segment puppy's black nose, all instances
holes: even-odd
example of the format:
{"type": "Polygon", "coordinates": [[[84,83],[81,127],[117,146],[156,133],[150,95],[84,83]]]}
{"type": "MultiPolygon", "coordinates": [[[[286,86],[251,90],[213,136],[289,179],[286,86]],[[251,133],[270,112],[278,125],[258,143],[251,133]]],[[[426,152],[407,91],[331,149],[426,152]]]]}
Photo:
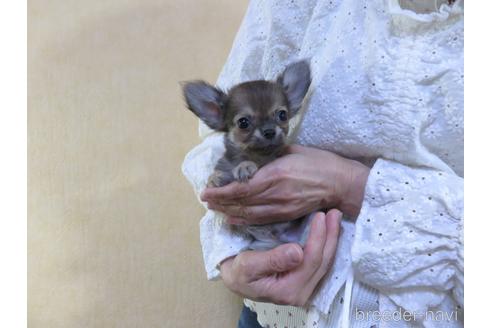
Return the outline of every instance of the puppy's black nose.
{"type": "Polygon", "coordinates": [[[273,139],[275,136],[275,130],[273,129],[267,129],[263,131],[263,136],[267,139],[273,139]]]}

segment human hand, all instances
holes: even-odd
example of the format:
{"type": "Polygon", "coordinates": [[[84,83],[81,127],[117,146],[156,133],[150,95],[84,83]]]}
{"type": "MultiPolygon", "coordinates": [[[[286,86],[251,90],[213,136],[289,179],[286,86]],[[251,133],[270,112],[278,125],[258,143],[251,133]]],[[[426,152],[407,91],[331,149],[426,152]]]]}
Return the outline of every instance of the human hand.
{"type": "Polygon", "coordinates": [[[215,210],[226,214],[228,222],[232,224],[261,224],[292,220],[322,208],[337,208],[350,217],[356,217],[359,213],[363,198],[365,186],[369,172],[369,168],[359,162],[342,157],[328,151],[295,145],[290,147],[287,154],[263,167],[246,183],[234,182],[226,186],[218,188],[207,188],[202,195],[202,200],[208,202],[209,209],[215,210]]]}
{"type": "Polygon", "coordinates": [[[320,212],[316,214],[311,224],[310,232],[304,250],[297,244],[284,244],[268,251],[246,251],[239,254],[222,262],[220,269],[224,284],[232,291],[244,297],[254,300],[271,302],[277,304],[283,305],[304,306],[311,296],[318,283],[331,268],[336,252],[342,213],[334,209],[325,214],[320,212]]]}

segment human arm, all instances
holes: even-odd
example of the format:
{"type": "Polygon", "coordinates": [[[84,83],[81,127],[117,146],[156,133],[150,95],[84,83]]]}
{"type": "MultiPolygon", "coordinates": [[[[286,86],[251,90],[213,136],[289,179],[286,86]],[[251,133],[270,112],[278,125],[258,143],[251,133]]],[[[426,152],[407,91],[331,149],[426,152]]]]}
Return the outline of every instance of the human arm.
{"type": "Polygon", "coordinates": [[[452,295],[459,307],[463,305],[463,178],[451,172],[421,167],[414,167],[387,160],[381,159],[375,163],[369,176],[361,212],[357,221],[356,232],[352,252],[355,273],[362,281],[386,294],[393,302],[409,310],[425,310],[442,302],[446,295],[452,295]]]}

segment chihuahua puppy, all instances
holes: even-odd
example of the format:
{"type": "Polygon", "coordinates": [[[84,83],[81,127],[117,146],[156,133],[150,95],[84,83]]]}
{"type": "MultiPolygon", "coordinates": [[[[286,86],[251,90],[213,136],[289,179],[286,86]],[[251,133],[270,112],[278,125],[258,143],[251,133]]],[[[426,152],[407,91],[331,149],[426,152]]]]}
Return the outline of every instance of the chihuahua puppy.
{"type": "MultiPolygon", "coordinates": [[[[287,137],[289,130],[289,120],[298,113],[311,82],[311,77],[309,65],[305,60],[289,64],[275,81],[257,80],[242,83],[232,87],[227,93],[203,81],[192,81],[183,83],[183,91],[187,107],[207,125],[215,131],[224,132],[225,153],[215,166],[215,170],[208,180],[207,187],[221,187],[234,181],[247,182],[255,173],[258,169],[282,155],[287,145],[287,137]]],[[[265,225],[253,225],[244,227],[242,232],[252,236],[254,241],[250,249],[268,249],[287,242],[304,242],[306,235],[307,220],[298,219],[290,222],[265,225]]]]}

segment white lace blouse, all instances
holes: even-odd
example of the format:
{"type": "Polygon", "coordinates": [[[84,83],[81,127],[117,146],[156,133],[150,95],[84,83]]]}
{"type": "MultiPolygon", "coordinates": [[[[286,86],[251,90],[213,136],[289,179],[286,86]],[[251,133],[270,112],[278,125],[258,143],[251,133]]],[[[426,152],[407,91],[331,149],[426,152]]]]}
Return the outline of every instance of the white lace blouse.
{"type": "MultiPolygon", "coordinates": [[[[340,297],[347,277],[355,277],[355,285],[376,293],[377,311],[406,310],[414,314],[413,326],[439,327],[444,322],[430,319],[429,313],[458,311],[458,319],[445,322],[444,327],[461,326],[463,298],[463,6],[460,0],[451,5],[443,4],[435,12],[421,13],[402,8],[398,0],[269,1],[252,0],[217,84],[223,90],[243,81],[258,79],[274,79],[288,63],[301,58],[310,58],[313,82],[303,109],[303,115],[292,136],[294,142],[335,152],[346,157],[359,159],[372,167],[366,188],[362,211],[355,222],[344,221],[334,266],[321,283],[311,302],[316,315],[312,321],[321,326],[331,327],[333,312],[342,315],[334,306],[336,297],[340,297]]],[[[244,250],[250,241],[232,234],[219,213],[207,211],[200,223],[205,268],[209,279],[219,278],[218,264],[223,260],[244,250]]],[[[183,164],[183,171],[198,195],[205,187],[207,179],[224,150],[221,136],[200,125],[200,133],[204,141],[188,153],[183,164]]],[[[285,312],[281,307],[254,303],[261,324],[275,326],[275,316],[285,312]]],[[[402,321],[378,322],[381,327],[405,327],[409,323],[402,321]]],[[[286,320],[284,326],[294,326],[293,322],[307,322],[286,320]]],[[[299,317],[303,311],[297,309],[294,317],[299,317]]],[[[354,293],[353,305],[358,303],[354,293]]]]}

